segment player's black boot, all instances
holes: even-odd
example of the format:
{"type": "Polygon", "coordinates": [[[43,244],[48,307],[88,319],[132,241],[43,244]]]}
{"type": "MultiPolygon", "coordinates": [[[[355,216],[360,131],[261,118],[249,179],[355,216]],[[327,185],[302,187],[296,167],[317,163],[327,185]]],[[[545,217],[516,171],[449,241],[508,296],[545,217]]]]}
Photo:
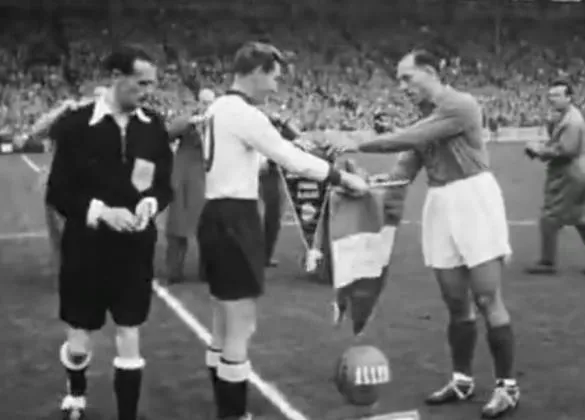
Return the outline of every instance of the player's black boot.
{"type": "Polygon", "coordinates": [[[66,395],[62,401],[61,406],[62,420],[82,420],[85,418],[86,402],[86,396],[78,396],[66,395]]]}
{"type": "Polygon", "coordinates": [[[454,375],[451,381],[443,387],[432,393],[424,400],[427,405],[440,405],[460,402],[472,399],[474,395],[474,382],[472,378],[461,378],[454,375]]]}

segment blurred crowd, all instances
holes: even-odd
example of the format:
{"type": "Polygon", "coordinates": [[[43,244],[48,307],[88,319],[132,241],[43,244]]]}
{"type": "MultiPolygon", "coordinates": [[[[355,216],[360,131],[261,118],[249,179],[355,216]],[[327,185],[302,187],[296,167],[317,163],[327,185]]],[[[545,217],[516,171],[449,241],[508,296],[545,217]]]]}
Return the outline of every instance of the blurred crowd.
{"type": "MultiPolygon", "coordinates": [[[[473,92],[483,105],[486,123],[501,126],[540,126],[546,117],[545,88],[548,82],[558,77],[569,78],[575,83],[578,104],[585,96],[581,84],[585,75],[584,44],[581,38],[558,28],[542,28],[514,26],[514,31],[503,31],[497,54],[490,27],[458,25],[447,28],[424,26],[408,22],[382,27],[361,28],[351,33],[345,28],[319,23],[291,29],[282,24],[268,34],[252,33],[247,25],[235,25],[233,21],[199,30],[177,18],[164,20],[156,30],[147,22],[124,22],[133,29],[121,28],[115,31],[121,40],[145,44],[162,62],[160,86],[150,103],[167,116],[188,112],[193,103],[192,93],[184,84],[166,50],[162,46],[167,38],[174,51],[187,65],[188,77],[200,79],[202,85],[221,93],[229,82],[229,56],[236,46],[248,39],[267,38],[293,56],[291,69],[286,75],[281,92],[267,105],[271,110],[291,116],[306,130],[329,129],[352,130],[370,128],[377,113],[384,112],[392,126],[404,126],[416,116],[415,110],[400,93],[393,77],[395,63],[401,54],[416,46],[430,47],[444,57],[443,75],[452,85],[473,92]]],[[[113,43],[111,30],[87,18],[76,18],[67,20],[67,33],[70,50],[68,72],[64,75],[61,54],[46,30],[38,27],[38,23],[23,21],[5,24],[0,39],[0,135],[25,130],[38,116],[64,98],[77,94],[87,94],[104,81],[99,69],[100,57],[113,43]]]]}

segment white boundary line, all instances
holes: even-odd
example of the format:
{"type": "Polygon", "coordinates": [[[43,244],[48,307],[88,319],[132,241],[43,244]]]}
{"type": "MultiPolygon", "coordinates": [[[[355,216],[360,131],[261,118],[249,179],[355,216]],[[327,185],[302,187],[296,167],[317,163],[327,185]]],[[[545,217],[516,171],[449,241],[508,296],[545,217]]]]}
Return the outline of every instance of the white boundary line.
{"type": "MultiPolygon", "coordinates": [[[[155,279],[153,282],[153,291],[182,322],[194,333],[197,338],[205,344],[209,346],[211,339],[211,335],[209,331],[183,304],[155,279]]],[[[287,420],[310,420],[293,407],[282,393],[273,385],[269,383],[252,370],[249,378],[250,382],[274,407],[278,409],[287,420]]],[[[41,172],[41,168],[31,159],[25,155],[21,155],[22,160],[36,173],[41,172]]],[[[25,234],[15,234],[17,238],[25,234]]]]}
{"type": "MultiPolygon", "coordinates": [[[[211,334],[183,304],[155,279],[153,282],[153,290],[157,295],[176,315],[180,320],[184,322],[197,337],[207,345],[209,345],[211,340],[211,334]]],[[[291,405],[283,394],[273,385],[269,383],[252,370],[250,374],[249,381],[263,396],[281,412],[281,414],[289,420],[307,420],[309,419],[291,405]]]]}
{"type": "Polygon", "coordinates": [[[0,241],[12,241],[17,240],[32,239],[45,238],[48,236],[47,231],[33,231],[31,232],[26,232],[4,233],[0,233],[0,241]]]}

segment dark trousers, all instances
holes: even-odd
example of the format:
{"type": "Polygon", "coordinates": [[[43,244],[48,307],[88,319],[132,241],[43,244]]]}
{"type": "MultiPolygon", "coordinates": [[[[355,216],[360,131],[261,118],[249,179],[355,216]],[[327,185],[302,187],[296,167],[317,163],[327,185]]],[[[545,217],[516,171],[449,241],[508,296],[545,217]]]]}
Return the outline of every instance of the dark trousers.
{"type": "Polygon", "coordinates": [[[45,212],[46,222],[51,250],[53,254],[53,263],[56,270],[58,270],[60,264],[61,242],[64,225],[64,220],[52,206],[45,204],[45,212]]]}
{"type": "Polygon", "coordinates": [[[184,268],[187,251],[189,246],[187,237],[178,236],[167,234],[166,262],[167,268],[167,276],[172,279],[182,279],[184,272],[184,268]]]}
{"type": "MultiPolygon", "coordinates": [[[[541,252],[540,261],[547,264],[556,265],[557,261],[558,237],[559,232],[563,227],[556,222],[543,218],[540,221],[541,247],[541,252]]],[[[585,244],[585,225],[575,225],[574,227],[579,235],[583,243],[585,244]]]]}
{"type": "Polygon", "coordinates": [[[263,224],[265,239],[265,253],[266,261],[269,262],[273,256],[281,227],[282,209],[283,205],[282,184],[281,176],[275,167],[270,167],[267,171],[261,174],[260,179],[260,192],[264,208],[264,217],[263,224]]]}

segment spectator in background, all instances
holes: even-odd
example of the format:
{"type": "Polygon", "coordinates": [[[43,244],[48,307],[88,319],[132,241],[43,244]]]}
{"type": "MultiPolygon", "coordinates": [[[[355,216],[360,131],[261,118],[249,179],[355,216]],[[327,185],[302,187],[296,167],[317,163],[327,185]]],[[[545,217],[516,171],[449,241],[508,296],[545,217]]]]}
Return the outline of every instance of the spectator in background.
{"type": "Polygon", "coordinates": [[[548,92],[549,100],[553,109],[553,119],[547,128],[550,138],[544,145],[538,144],[529,144],[526,148],[526,154],[532,159],[536,158],[547,164],[544,192],[544,201],[540,222],[540,234],[541,246],[540,257],[536,264],[526,269],[528,274],[542,274],[547,275],[556,273],[557,261],[558,233],[563,226],[574,226],[585,245],[585,223],[584,219],[585,193],[585,122],[579,109],[574,106],[572,101],[573,89],[569,83],[564,81],[557,81],[552,84],[548,92]]]}
{"type": "Polygon", "coordinates": [[[172,178],[173,188],[175,193],[174,198],[169,207],[166,230],[167,240],[166,259],[167,275],[169,284],[179,283],[184,280],[184,266],[188,245],[188,239],[196,233],[199,217],[204,203],[205,173],[201,135],[197,127],[204,119],[203,115],[207,108],[215,99],[215,93],[209,89],[201,89],[198,98],[198,112],[192,116],[178,118],[169,125],[169,136],[171,141],[179,138],[179,144],[174,159],[172,178]]]}
{"type": "Polygon", "coordinates": [[[488,119],[488,129],[490,133],[491,139],[489,140],[496,141],[497,141],[499,128],[497,119],[491,116],[488,119]]]}

